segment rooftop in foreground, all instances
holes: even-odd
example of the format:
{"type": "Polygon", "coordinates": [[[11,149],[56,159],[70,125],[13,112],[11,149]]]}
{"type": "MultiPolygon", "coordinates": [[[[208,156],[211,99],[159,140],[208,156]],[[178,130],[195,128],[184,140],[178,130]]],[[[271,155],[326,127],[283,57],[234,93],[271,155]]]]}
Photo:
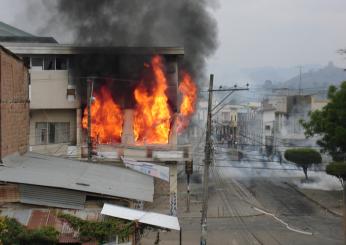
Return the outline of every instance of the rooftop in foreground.
{"type": "Polygon", "coordinates": [[[9,156],[3,159],[3,165],[0,166],[0,181],[4,182],[13,183],[34,185],[67,189],[118,197],[132,199],[137,199],[152,202],[154,191],[153,178],[133,171],[125,168],[106,165],[90,163],[30,153],[28,153],[23,156],[15,155],[9,156]]]}

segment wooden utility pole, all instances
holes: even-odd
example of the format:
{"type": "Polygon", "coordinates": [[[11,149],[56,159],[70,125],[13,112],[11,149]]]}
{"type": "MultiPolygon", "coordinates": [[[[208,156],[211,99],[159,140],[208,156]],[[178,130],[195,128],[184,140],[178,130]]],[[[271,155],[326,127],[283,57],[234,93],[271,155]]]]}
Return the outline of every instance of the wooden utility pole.
{"type": "Polygon", "coordinates": [[[185,164],[185,172],[187,176],[187,204],[186,202],[187,207],[186,212],[190,212],[190,177],[193,172],[193,164],[192,160],[190,161],[186,161],[185,164]]]}
{"type": "Polygon", "coordinates": [[[91,161],[92,157],[92,148],[91,129],[91,106],[92,102],[93,86],[93,79],[89,78],[87,80],[87,103],[88,119],[87,138],[88,156],[88,161],[91,161]]]}
{"type": "Polygon", "coordinates": [[[212,121],[212,105],[213,87],[213,83],[214,75],[210,74],[209,94],[208,103],[207,122],[206,131],[205,154],[204,170],[203,187],[203,198],[201,224],[201,231],[200,244],[202,245],[206,245],[207,241],[207,219],[208,199],[208,195],[209,173],[209,167],[211,164],[211,157],[212,145],[211,141],[212,121]]]}

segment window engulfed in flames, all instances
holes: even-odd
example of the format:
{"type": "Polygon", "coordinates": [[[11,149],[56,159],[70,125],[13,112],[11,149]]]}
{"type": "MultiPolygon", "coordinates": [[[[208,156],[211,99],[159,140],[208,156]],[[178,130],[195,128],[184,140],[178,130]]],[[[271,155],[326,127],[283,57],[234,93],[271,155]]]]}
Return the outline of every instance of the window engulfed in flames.
{"type": "MultiPolygon", "coordinates": [[[[150,64],[153,74],[152,88],[148,88],[147,84],[142,80],[134,91],[134,97],[136,104],[133,121],[133,133],[136,144],[168,144],[173,117],[166,92],[168,84],[163,62],[160,56],[154,56],[150,64]]],[[[120,142],[121,138],[123,123],[123,113],[119,105],[115,103],[110,92],[105,85],[98,92],[94,92],[94,100],[91,107],[91,138],[98,143],[109,143],[120,142]]],[[[187,72],[183,72],[181,81],[179,87],[182,97],[180,108],[180,113],[176,119],[178,133],[180,133],[188,127],[190,117],[194,113],[197,96],[197,88],[191,77],[187,72]]],[[[87,128],[87,108],[85,108],[82,123],[83,128],[87,128]]]]}
{"type": "Polygon", "coordinates": [[[154,87],[150,93],[143,83],[143,82],[135,89],[134,94],[137,105],[134,116],[134,134],[136,143],[163,144],[167,144],[169,136],[172,113],[168,103],[168,98],[166,94],[167,86],[167,80],[163,70],[163,66],[161,58],[158,56],[154,56],[151,62],[154,75],[154,87]]]}
{"type": "Polygon", "coordinates": [[[177,119],[177,129],[178,133],[180,133],[188,127],[190,118],[193,114],[195,111],[195,106],[197,98],[197,87],[195,83],[193,81],[191,77],[187,72],[183,72],[182,76],[182,80],[179,85],[179,90],[183,96],[182,101],[180,107],[180,113],[177,119]]]}
{"type": "MultiPolygon", "coordinates": [[[[104,144],[109,143],[116,143],[121,141],[121,137],[123,126],[123,115],[120,106],[115,103],[110,92],[106,86],[102,86],[98,92],[95,91],[93,94],[93,100],[91,108],[91,137],[95,142],[104,144]]],[[[86,107],[83,114],[82,124],[83,128],[88,128],[88,112],[86,107]]]]}

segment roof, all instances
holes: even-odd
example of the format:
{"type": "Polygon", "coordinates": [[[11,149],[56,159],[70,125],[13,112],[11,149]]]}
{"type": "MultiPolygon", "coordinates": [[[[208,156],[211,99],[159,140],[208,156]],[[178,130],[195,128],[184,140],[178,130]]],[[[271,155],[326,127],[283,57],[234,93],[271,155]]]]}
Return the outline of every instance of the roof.
{"type": "Polygon", "coordinates": [[[0,181],[12,183],[17,183],[42,186],[61,188],[118,197],[132,199],[136,199],[153,202],[154,189],[153,178],[140,173],[135,172],[131,170],[120,167],[77,161],[31,153],[28,153],[22,156],[12,155],[3,159],[3,164],[0,168],[0,181]]]}
{"type": "Polygon", "coordinates": [[[7,36],[25,37],[33,37],[35,36],[31,34],[19,29],[9,25],[5,23],[0,21],[0,37],[7,36]]]}
{"type": "Polygon", "coordinates": [[[44,37],[36,36],[19,29],[0,21],[0,42],[16,42],[21,43],[25,42],[38,43],[57,43],[57,41],[52,37],[44,37]]]}
{"type": "Polygon", "coordinates": [[[57,43],[57,41],[52,37],[41,37],[37,36],[31,37],[27,37],[7,36],[0,36],[0,42],[7,42],[24,43],[57,43]]]}
{"type": "Polygon", "coordinates": [[[134,219],[140,223],[146,224],[163,228],[176,230],[180,230],[179,222],[177,217],[158,213],[141,211],[141,210],[132,209],[115,205],[105,203],[101,212],[101,214],[105,215],[133,221],[134,219]]]}
{"type": "Polygon", "coordinates": [[[184,48],[180,47],[130,47],[102,46],[81,46],[68,44],[48,43],[37,43],[3,42],[2,43],[0,39],[1,44],[13,52],[17,54],[64,54],[68,55],[83,54],[121,54],[144,55],[151,55],[155,54],[170,55],[184,55],[184,48]]]}

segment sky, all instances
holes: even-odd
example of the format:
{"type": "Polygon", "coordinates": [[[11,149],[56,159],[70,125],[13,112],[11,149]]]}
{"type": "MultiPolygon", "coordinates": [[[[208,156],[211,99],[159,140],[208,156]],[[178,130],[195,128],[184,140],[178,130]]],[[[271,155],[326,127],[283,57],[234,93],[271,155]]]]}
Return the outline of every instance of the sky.
{"type": "MultiPolygon", "coordinates": [[[[332,60],[337,66],[346,67],[346,58],[337,53],[338,48],[346,48],[346,33],[345,29],[346,17],[346,0],[219,0],[219,4],[211,11],[218,23],[219,35],[219,46],[214,56],[208,60],[208,73],[214,73],[217,81],[225,80],[230,81],[236,79],[235,73],[244,68],[250,69],[261,67],[294,67],[307,64],[325,65],[332,60]]],[[[30,0],[1,0],[0,20],[37,35],[37,26],[47,19],[47,13],[42,13],[39,8],[29,9],[35,14],[28,18],[26,2],[30,0]]],[[[60,42],[61,37],[56,37],[60,42]]]]}
{"type": "Polygon", "coordinates": [[[219,25],[219,49],[209,63],[209,71],[222,78],[226,78],[236,70],[242,68],[267,67],[289,67],[307,64],[325,65],[332,60],[336,66],[346,67],[346,59],[336,52],[339,48],[346,48],[346,33],[345,29],[346,17],[346,0],[222,0],[215,16],[219,25]]]}

